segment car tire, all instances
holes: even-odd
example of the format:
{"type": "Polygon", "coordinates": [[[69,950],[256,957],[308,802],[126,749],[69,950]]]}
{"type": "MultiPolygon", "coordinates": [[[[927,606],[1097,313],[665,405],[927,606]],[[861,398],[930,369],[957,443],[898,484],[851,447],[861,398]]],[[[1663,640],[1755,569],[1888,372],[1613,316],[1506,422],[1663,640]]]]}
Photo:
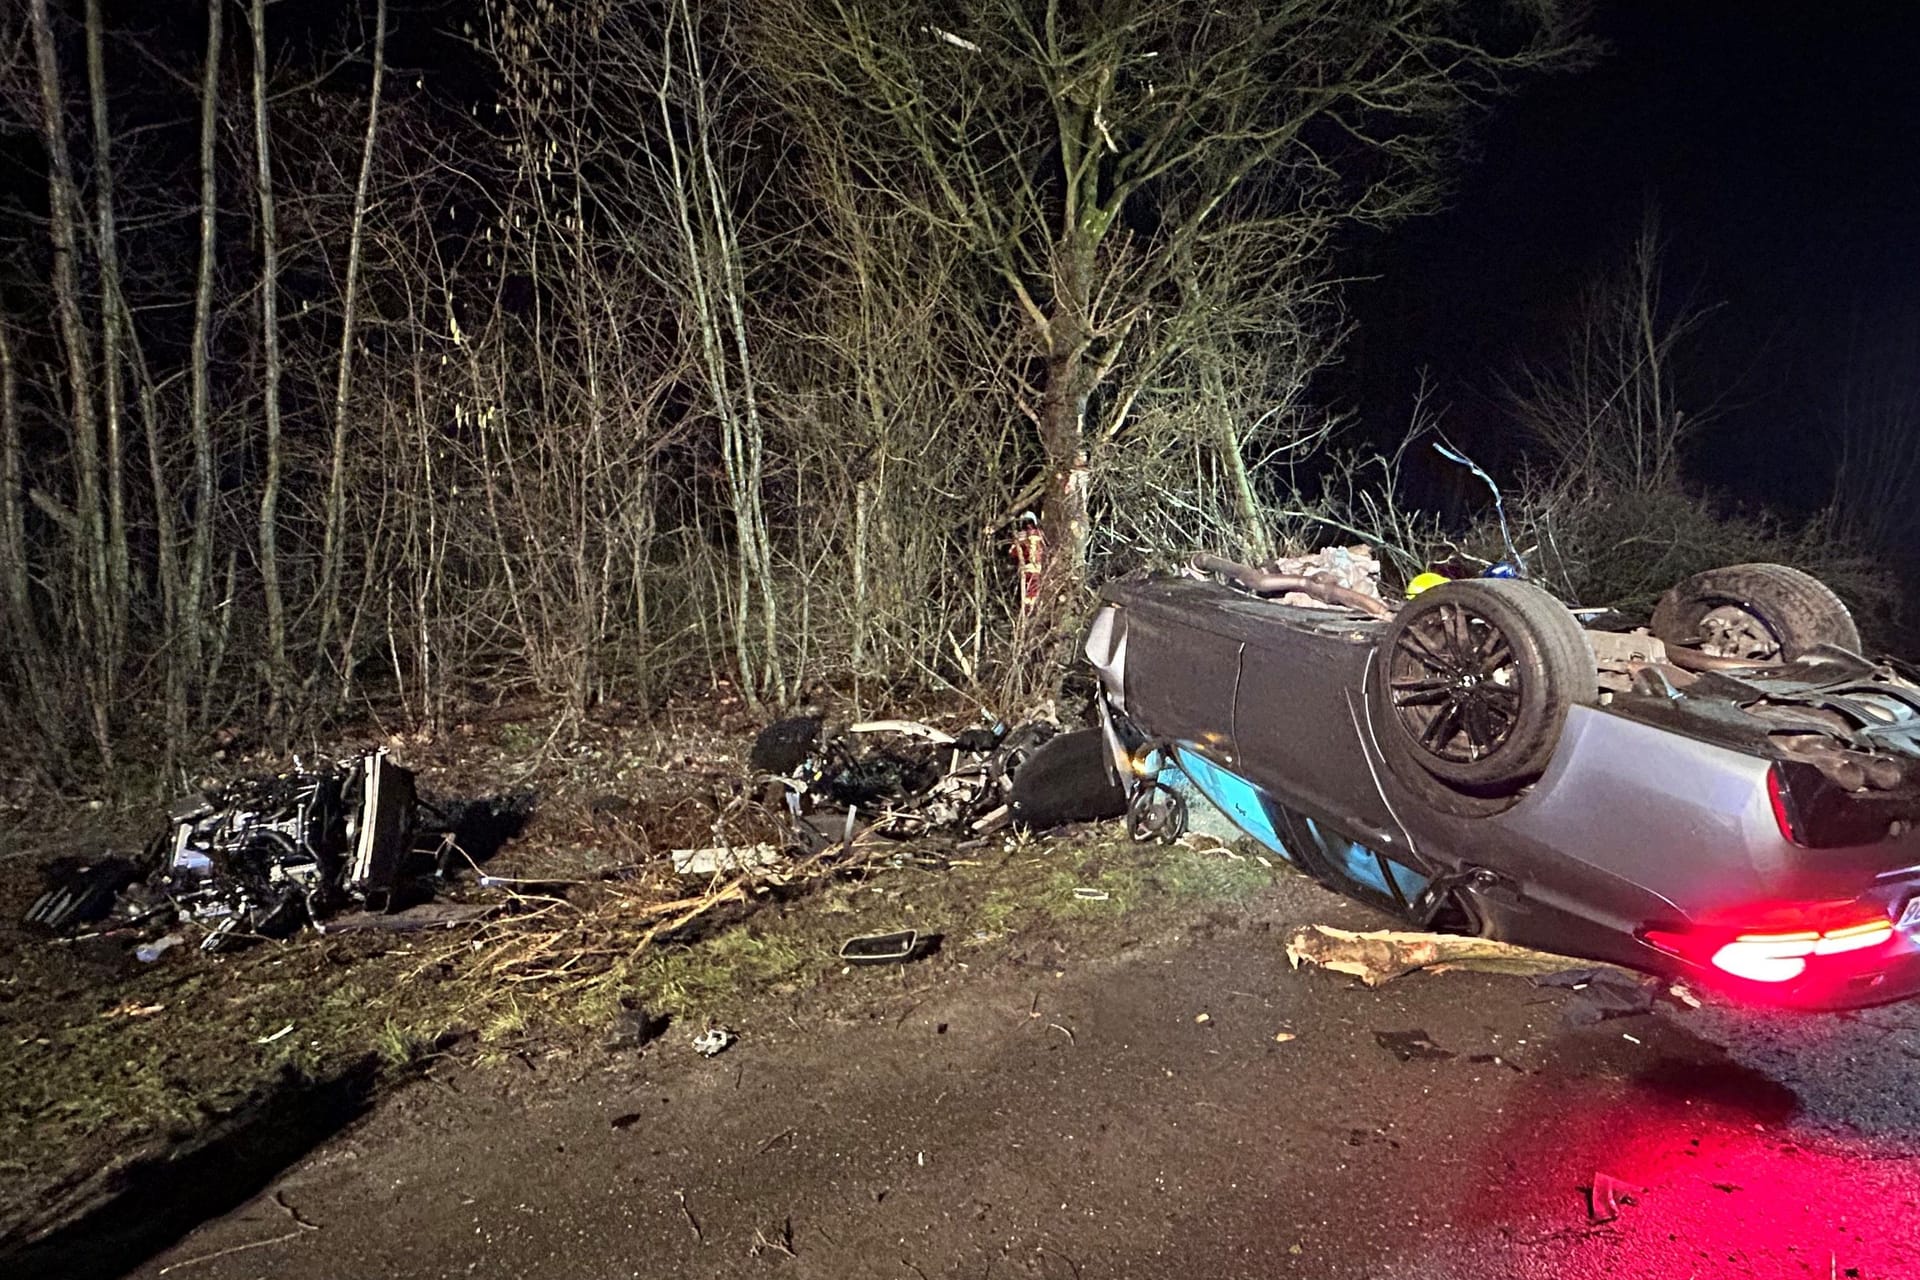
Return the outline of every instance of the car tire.
{"type": "Polygon", "coordinates": [[[1118,818],[1128,813],[1128,795],[1113,774],[1103,730],[1092,728],[1058,734],[1037,748],[1012,777],[1011,817],[1018,824],[1034,828],[1047,828],[1067,823],[1118,818]]]}
{"type": "Polygon", "coordinates": [[[1454,813],[1478,817],[1507,807],[1543,773],[1557,747],[1569,707],[1597,702],[1597,665],[1583,630],[1565,607],[1539,587],[1522,581],[1475,579],[1437,585],[1404,606],[1388,624],[1374,655],[1371,695],[1375,740],[1393,775],[1425,802],[1454,813]]]}
{"type": "Polygon", "coordinates": [[[1858,652],[1862,641],[1848,607],[1821,581],[1803,571],[1779,564],[1757,563],[1729,566],[1698,573],[1671,588],[1658,601],[1649,626],[1652,634],[1666,644],[1759,661],[1792,661],[1816,646],[1827,644],[1858,652]]]}
{"type": "Polygon", "coordinates": [[[776,720],[759,731],[749,753],[749,765],[757,773],[784,776],[793,774],[816,752],[823,724],[822,718],[815,716],[800,716],[776,720]]]}

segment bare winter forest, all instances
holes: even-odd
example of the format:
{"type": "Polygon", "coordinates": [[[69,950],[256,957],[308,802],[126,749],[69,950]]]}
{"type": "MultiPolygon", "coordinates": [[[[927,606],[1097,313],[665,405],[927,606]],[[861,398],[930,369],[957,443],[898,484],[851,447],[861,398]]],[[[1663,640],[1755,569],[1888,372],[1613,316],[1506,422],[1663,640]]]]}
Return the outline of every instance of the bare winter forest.
{"type": "MultiPolygon", "coordinates": [[[[170,15],[114,0],[19,0],[0,21],[0,157],[8,167],[0,309],[0,731],[48,782],[185,756],[235,722],[293,741],[349,716],[430,727],[472,703],[523,692],[577,715],[608,699],[645,708],[677,684],[721,678],[770,703],[823,683],[868,690],[952,685],[1002,707],[1056,682],[1090,582],[1203,547],[1254,560],[1291,543],[1363,538],[1413,569],[1439,531],[1400,497],[1395,460],[1350,443],[1314,378],[1341,354],[1343,249],[1353,237],[1435,209],[1483,111],[1527,77],[1573,73],[1592,56],[1558,3],[1138,0],[1125,4],[886,0],[471,0],[405,16],[456,36],[461,64],[427,66],[384,0],[318,5],[212,0],[170,15]],[[1008,542],[1026,510],[1038,512],[1049,556],[1037,606],[1023,612],[1008,542]]],[[[1606,601],[1644,597],[1691,569],[1748,557],[1808,563],[1869,611],[1887,590],[1846,548],[1886,530],[1720,518],[1682,485],[1682,445],[1695,420],[1668,367],[1700,316],[1660,293],[1658,239],[1649,231],[1595,292],[1563,361],[1504,373],[1534,468],[1508,480],[1508,517],[1556,586],[1606,601]]],[[[1892,474],[1898,433],[1864,433],[1853,447],[1854,484],[1892,474]]]]}

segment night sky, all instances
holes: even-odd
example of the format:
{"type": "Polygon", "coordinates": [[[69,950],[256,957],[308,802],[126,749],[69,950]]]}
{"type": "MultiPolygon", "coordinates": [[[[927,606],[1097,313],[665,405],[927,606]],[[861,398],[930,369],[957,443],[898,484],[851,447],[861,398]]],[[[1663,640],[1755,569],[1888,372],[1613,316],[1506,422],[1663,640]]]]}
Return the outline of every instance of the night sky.
{"type": "Polygon", "coordinates": [[[1722,306],[1704,330],[1688,373],[1700,403],[1731,392],[1724,415],[1695,452],[1694,475],[1746,498],[1794,510],[1824,501],[1826,457],[1819,432],[1854,330],[1885,335],[1920,318],[1920,11],[1914,5],[1723,2],[1601,3],[1591,26],[1612,48],[1594,69],[1527,86],[1481,126],[1481,158],[1460,175],[1453,207],[1364,248],[1355,266],[1380,278],[1349,295],[1361,333],[1337,382],[1361,403],[1376,434],[1405,421],[1415,368],[1425,363],[1440,377],[1453,437],[1511,463],[1512,427],[1484,393],[1519,354],[1546,353],[1580,283],[1623,253],[1649,200],[1658,205],[1670,244],[1668,285],[1722,306]]]}

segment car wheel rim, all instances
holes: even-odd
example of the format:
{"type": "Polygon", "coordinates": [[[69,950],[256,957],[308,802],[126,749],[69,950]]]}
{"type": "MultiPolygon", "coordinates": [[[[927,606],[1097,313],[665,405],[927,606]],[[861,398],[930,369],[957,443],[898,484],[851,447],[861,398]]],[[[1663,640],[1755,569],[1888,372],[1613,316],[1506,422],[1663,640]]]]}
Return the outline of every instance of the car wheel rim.
{"type": "Polygon", "coordinates": [[[1702,617],[1697,629],[1700,637],[1698,648],[1708,654],[1751,661],[1770,661],[1781,656],[1781,643],[1762,618],[1742,606],[1730,604],[1711,609],[1702,617]]]}
{"type": "Polygon", "coordinates": [[[1513,736],[1521,706],[1519,667],[1507,637],[1487,619],[1457,603],[1446,602],[1412,619],[1399,633],[1390,656],[1388,677],[1393,709],[1404,732],[1427,753],[1453,763],[1473,763],[1494,754],[1513,736]]]}

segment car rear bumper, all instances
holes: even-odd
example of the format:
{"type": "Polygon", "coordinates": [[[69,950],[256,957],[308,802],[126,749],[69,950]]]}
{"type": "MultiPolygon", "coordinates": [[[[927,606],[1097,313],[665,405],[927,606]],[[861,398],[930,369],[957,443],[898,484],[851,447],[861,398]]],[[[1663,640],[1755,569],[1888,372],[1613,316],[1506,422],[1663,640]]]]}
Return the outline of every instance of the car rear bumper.
{"type": "Polygon", "coordinates": [[[1870,949],[1843,955],[1814,957],[1802,975],[1783,982],[1764,982],[1734,977],[1698,960],[1675,955],[1647,945],[1647,962],[1638,967],[1714,992],[1738,1003],[1812,1011],[1839,1011],[1892,1003],[1920,996],[1920,941],[1910,932],[1896,931],[1888,942],[1870,949]]]}

